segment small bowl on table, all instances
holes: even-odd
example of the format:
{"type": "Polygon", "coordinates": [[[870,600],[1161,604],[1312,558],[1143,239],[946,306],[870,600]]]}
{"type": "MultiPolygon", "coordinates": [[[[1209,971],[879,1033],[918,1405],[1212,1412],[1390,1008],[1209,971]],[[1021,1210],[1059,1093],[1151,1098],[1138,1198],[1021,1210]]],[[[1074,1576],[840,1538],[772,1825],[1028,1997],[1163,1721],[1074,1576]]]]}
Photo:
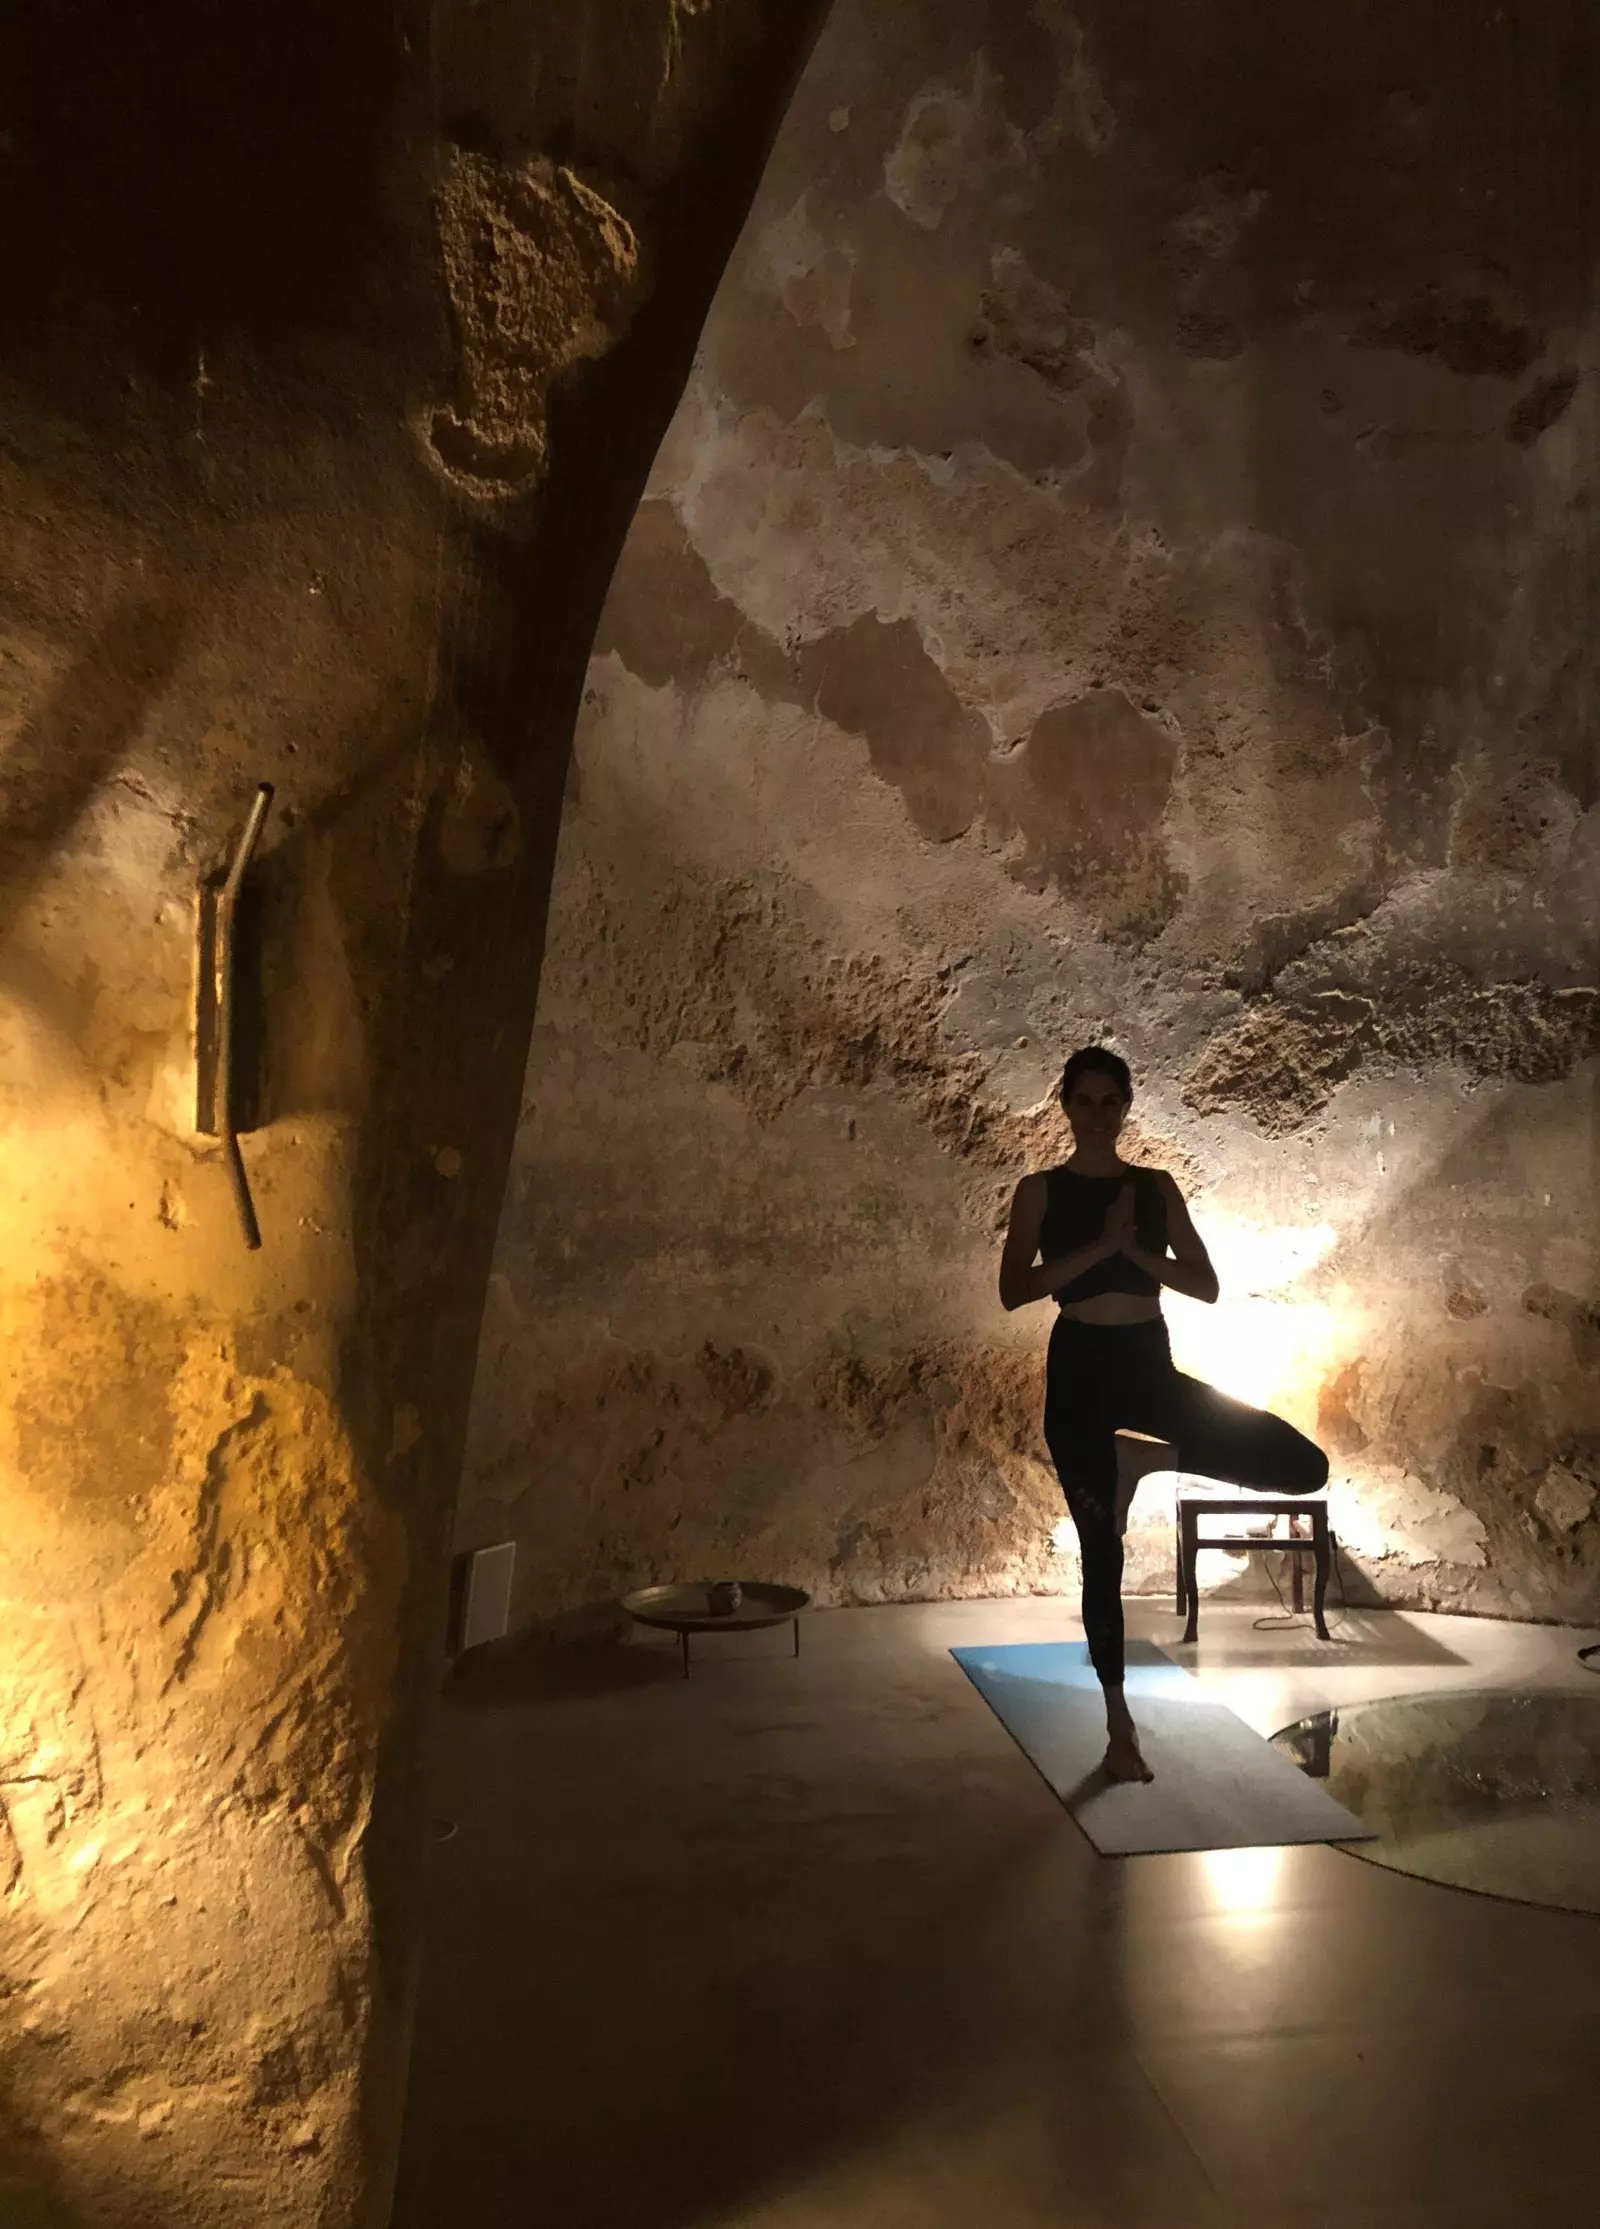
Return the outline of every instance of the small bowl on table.
{"type": "Polygon", "coordinates": [[[689,1676],[689,1635],[710,1632],[752,1631],[788,1623],[793,1624],[795,1658],[800,1654],[799,1618],[812,1599],[804,1589],[765,1582],[721,1580],[673,1583],[638,1589],[622,1598],[621,1607],[639,1624],[678,1633],[685,1677],[689,1676]]]}

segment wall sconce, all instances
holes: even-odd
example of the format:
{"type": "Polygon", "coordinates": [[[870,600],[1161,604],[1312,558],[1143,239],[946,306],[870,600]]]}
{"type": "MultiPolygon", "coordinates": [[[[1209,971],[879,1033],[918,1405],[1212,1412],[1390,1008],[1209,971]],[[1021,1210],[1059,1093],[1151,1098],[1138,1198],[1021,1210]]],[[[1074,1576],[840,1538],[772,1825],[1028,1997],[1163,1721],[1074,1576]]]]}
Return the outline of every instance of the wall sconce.
{"type": "Polygon", "coordinates": [[[199,892],[196,1039],[196,1129],[220,1140],[245,1244],[250,1249],[260,1248],[261,1234],[238,1142],[240,1132],[255,1128],[259,1114],[259,969],[250,967],[248,988],[242,980],[241,947],[256,940],[241,933],[240,895],[274,792],[272,783],[259,784],[242,835],[226,870],[205,878],[199,892]]]}

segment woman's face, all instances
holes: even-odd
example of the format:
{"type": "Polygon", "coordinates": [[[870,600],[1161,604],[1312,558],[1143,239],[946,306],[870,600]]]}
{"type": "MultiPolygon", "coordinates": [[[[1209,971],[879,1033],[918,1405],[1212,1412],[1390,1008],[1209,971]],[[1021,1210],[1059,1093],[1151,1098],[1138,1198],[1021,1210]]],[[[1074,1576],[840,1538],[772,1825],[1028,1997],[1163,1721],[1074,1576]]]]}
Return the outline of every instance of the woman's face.
{"type": "Polygon", "coordinates": [[[1064,1106],[1077,1146],[1092,1151],[1114,1148],[1128,1110],[1128,1103],[1111,1076],[1091,1070],[1080,1076],[1064,1106]]]}

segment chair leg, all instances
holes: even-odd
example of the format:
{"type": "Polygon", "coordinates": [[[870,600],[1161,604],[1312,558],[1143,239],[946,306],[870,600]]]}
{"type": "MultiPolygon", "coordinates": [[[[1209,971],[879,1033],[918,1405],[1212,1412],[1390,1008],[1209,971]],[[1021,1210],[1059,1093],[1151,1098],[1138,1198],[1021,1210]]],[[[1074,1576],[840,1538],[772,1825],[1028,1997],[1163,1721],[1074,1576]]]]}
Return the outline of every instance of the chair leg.
{"type": "Polygon", "coordinates": [[[1198,1545],[1196,1520],[1186,1511],[1183,1519],[1180,1582],[1186,1599],[1187,1617],[1182,1640],[1191,1643],[1197,1641],[1198,1609],[1198,1592],[1196,1570],[1198,1545]]]}
{"type": "Polygon", "coordinates": [[[1186,1550],[1186,1519],[1180,1477],[1174,1512],[1175,1614],[1183,1617],[1188,1607],[1185,1558],[1186,1550]]]}
{"type": "Polygon", "coordinates": [[[1330,1639],[1324,1614],[1331,1559],[1331,1537],[1325,1511],[1317,1511],[1313,1517],[1313,1533],[1315,1556],[1315,1577],[1313,1603],[1315,1630],[1319,1638],[1330,1639]]]}

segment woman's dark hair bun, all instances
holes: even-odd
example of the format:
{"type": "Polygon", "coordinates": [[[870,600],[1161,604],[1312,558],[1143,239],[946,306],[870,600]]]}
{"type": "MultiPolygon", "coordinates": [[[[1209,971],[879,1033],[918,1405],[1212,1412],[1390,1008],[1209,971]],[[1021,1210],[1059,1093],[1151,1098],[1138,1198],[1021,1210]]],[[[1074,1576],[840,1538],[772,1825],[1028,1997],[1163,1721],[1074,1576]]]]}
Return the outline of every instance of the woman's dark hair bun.
{"type": "Polygon", "coordinates": [[[1132,1101],[1132,1078],[1128,1063],[1108,1047],[1101,1045],[1091,1045],[1077,1050],[1067,1060],[1061,1077],[1059,1095],[1064,1108],[1082,1075],[1092,1072],[1104,1073],[1116,1083],[1124,1100],[1132,1101]]]}

